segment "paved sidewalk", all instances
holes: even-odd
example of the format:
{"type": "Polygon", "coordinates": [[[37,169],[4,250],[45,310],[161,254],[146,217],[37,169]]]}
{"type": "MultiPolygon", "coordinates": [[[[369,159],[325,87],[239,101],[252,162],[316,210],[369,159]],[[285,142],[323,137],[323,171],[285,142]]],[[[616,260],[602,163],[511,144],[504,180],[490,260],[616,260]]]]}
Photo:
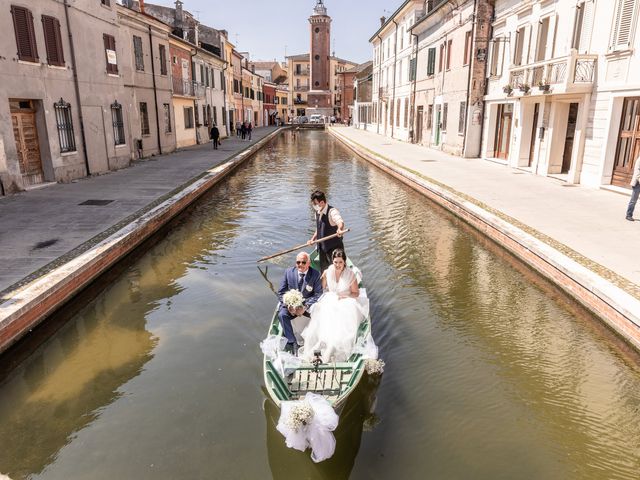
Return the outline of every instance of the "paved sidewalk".
{"type": "Polygon", "coordinates": [[[19,285],[27,282],[72,257],[80,250],[87,248],[135,217],[159,203],[173,191],[197,178],[206,170],[223,162],[274,131],[275,127],[253,129],[253,138],[251,142],[237,140],[235,136],[222,140],[222,145],[216,152],[210,143],[192,147],[170,154],[134,162],[131,167],[103,175],[84,178],[72,183],[51,185],[43,188],[5,197],[0,197],[0,294],[19,285]],[[88,200],[105,201],[103,205],[81,205],[88,200]]]}
{"type": "MultiPolygon", "coordinates": [[[[393,140],[378,134],[352,128],[336,128],[335,132],[394,163],[462,195],[521,228],[631,293],[637,296],[640,286],[640,221],[629,222],[624,219],[629,197],[615,192],[567,184],[560,180],[536,175],[489,161],[456,157],[429,148],[393,140]]],[[[636,219],[640,220],[640,212],[636,212],[636,219]]]]}

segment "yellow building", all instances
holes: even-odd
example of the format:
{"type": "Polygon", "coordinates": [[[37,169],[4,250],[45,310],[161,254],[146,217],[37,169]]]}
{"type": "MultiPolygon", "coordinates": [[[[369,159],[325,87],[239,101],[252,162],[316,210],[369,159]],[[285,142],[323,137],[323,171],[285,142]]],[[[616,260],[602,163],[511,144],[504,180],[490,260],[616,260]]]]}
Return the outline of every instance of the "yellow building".
{"type": "Polygon", "coordinates": [[[277,117],[284,122],[289,122],[289,117],[292,115],[290,111],[289,96],[289,88],[285,85],[277,85],[276,88],[276,97],[275,101],[276,105],[276,109],[278,113],[277,117]]]}

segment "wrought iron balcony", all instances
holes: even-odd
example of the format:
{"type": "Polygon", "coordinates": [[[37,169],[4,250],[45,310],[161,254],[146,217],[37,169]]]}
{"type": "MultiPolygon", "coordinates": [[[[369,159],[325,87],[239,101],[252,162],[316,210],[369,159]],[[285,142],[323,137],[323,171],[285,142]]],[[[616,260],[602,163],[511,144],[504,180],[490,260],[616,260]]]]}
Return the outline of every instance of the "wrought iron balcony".
{"type": "Polygon", "coordinates": [[[302,99],[294,98],[293,102],[297,105],[303,104],[307,104],[307,100],[306,99],[302,99]]]}
{"type": "Polygon", "coordinates": [[[294,75],[301,76],[309,76],[310,74],[310,69],[308,68],[304,68],[306,69],[294,69],[294,75]]]}
{"type": "Polygon", "coordinates": [[[509,82],[505,89],[518,90],[525,93],[536,86],[542,91],[548,91],[551,87],[559,88],[564,92],[568,92],[580,90],[589,90],[593,85],[597,60],[597,55],[578,55],[574,50],[570,55],[522,66],[512,67],[510,71],[509,82]]]}
{"type": "Polygon", "coordinates": [[[308,86],[302,85],[304,86],[296,86],[294,87],[294,91],[305,92],[309,91],[309,86],[307,85],[308,86]]]}
{"type": "Polygon", "coordinates": [[[179,77],[172,77],[173,85],[172,83],[174,95],[194,96],[194,83],[188,80],[184,80],[179,77]]]}

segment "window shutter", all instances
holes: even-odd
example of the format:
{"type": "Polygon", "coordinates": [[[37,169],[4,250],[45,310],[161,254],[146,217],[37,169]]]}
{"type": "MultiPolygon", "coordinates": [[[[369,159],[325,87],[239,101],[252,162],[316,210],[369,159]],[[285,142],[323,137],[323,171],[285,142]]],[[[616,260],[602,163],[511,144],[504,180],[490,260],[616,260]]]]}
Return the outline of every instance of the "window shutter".
{"type": "Polygon", "coordinates": [[[612,49],[616,50],[629,48],[631,41],[631,36],[634,13],[636,0],[618,0],[616,8],[616,14],[614,18],[614,24],[612,34],[612,49]]]}
{"type": "Polygon", "coordinates": [[[23,7],[12,6],[11,11],[13,19],[15,34],[16,38],[18,59],[25,61],[38,62],[37,48],[33,23],[33,17],[30,10],[23,7]]]}
{"type": "Polygon", "coordinates": [[[581,29],[578,48],[580,53],[587,53],[590,46],[592,29],[593,29],[594,11],[594,2],[591,0],[587,0],[582,6],[583,12],[581,29]]]}
{"type": "Polygon", "coordinates": [[[110,50],[115,53],[116,49],[115,44],[115,39],[112,35],[103,34],[104,45],[105,51],[106,69],[107,73],[114,74],[118,74],[117,57],[114,59],[116,63],[109,63],[109,55],[108,51],[110,50]]]}
{"type": "Polygon", "coordinates": [[[42,17],[43,29],[45,40],[45,44],[47,56],[47,63],[51,65],[64,66],[64,60],[60,30],[60,23],[56,18],[44,15],[42,17]]]}

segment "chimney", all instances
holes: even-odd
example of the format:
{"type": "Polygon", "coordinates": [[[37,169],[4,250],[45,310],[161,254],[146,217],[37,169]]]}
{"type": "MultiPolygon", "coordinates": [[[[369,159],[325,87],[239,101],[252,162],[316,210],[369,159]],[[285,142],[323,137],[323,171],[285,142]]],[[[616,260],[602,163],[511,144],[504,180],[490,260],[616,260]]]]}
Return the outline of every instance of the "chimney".
{"type": "Polygon", "coordinates": [[[183,14],[183,2],[180,0],[176,0],[175,3],[175,19],[176,25],[174,25],[178,28],[183,28],[184,15],[183,14]]]}
{"type": "Polygon", "coordinates": [[[381,16],[383,17],[380,17],[380,25],[382,26],[384,25],[386,21],[386,17],[385,16],[381,16]]]}
{"type": "Polygon", "coordinates": [[[139,0],[139,9],[141,13],[145,13],[145,9],[144,0],[139,0]]]}

